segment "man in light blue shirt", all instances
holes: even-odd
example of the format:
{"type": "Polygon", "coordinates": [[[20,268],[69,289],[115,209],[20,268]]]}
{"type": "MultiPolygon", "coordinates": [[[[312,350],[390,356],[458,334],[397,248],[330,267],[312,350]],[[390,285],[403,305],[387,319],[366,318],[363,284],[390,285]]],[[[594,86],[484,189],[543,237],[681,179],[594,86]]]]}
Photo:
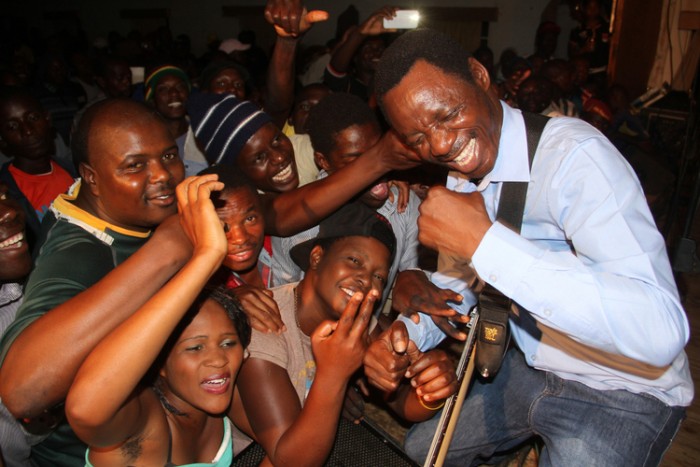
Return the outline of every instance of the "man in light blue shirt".
{"type": "MultiPolygon", "coordinates": [[[[467,269],[520,305],[519,314],[511,314],[510,326],[516,346],[507,353],[500,371],[491,381],[476,380],[464,405],[445,465],[466,465],[497,461],[499,454],[538,434],[544,440],[540,465],[657,465],[671,441],[694,394],[684,347],[689,335],[687,320],[679,300],[663,240],[654,223],[639,184],[630,167],[603,134],[581,121],[564,117],[548,120],[529,171],[525,125],[521,113],[498,101],[490,91],[488,72],[450,39],[432,30],[406,32],[385,52],[375,78],[376,94],[389,123],[420,160],[452,169],[446,188],[434,186],[420,208],[419,241],[441,252],[442,266],[429,283],[423,273],[409,272],[397,281],[393,304],[403,312],[424,311],[440,317],[404,318],[371,347],[364,365],[372,383],[389,390],[405,366],[403,329],[424,351],[444,339],[442,328],[463,339],[464,334],[435,324],[456,311],[464,314],[477,302],[464,279],[467,269]],[[494,221],[503,182],[529,182],[521,235],[494,221]]],[[[405,440],[408,453],[422,463],[437,423],[437,418],[414,427],[405,440]]]]}

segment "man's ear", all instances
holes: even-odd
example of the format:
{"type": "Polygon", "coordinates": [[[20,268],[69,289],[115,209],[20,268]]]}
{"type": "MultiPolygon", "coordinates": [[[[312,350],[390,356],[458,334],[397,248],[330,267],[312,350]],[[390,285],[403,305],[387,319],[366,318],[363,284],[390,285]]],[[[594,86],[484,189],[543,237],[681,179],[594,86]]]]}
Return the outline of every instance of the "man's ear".
{"type": "Polygon", "coordinates": [[[310,252],[309,265],[309,269],[314,269],[312,270],[316,270],[321,261],[324,255],[324,249],[320,245],[316,245],[310,252]]]}
{"type": "Polygon", "coordinates": [[[488,72],[484,66],[477,60],[473,57],[469,57],[468,60],[471,73],[474,80],[484,91],[488,91],[490,84],[490,77],[488,72]]]}
{"type": "Polygon", "coordinates": [[[95,171],[92,167],[85,163],[80,163],[78,170],[80,176],[84,187],[89,189],[94,197],[99,197],[99,189],[97,180],[97,176],[95,171]]]}
{"type": "Polygon", "coordinates": [[[314,155],[314,159],[317,166],[327,172],[329,172],[330,165],[326,156],[321,153],[315,150],[314,155]]]}

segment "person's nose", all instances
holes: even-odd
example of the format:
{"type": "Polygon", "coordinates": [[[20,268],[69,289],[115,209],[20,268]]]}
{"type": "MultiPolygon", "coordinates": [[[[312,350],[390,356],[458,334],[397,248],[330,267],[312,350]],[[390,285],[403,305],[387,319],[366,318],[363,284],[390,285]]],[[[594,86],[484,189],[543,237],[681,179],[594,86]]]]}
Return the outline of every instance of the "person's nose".
{"type": "Polygon", "coordinates": [[[168,182],[172,178],[172,174],[169,169],[161,158],[155,162],[151,166],[150,179],[150,183],[155,184],[168,182]]]}
{"type": "Polygon", "coordinates": [[[455,140],[455,134],[442,126],[436,126],[426,134],[431,151],[431,155],[435,158],[441,158],[450,154],[455,140]]]}
{"type": "Polygon", "coordinates": [[[278,148],[273,148],[271,151],[271,155],[270,159],[273,164],[278,165],[284,165],[287,161],[288,157],[286,153],[278,148]]]}
{"type": "Polygon", "coordinates": [[[246,243],[248,238],[247,233],[244,228],[239,225],[235,224],[226,223],[226,236],[229,244],[236,245],[242,245],[246,243]]]}
{"type": "Polygon", "coordinates": [[[13,222],[17,218],[19,214],[16,208],[12,205],[4,201],[0,201],[0,224],[7,224],[13,222]]]}
{"type": "Polygon", "coordinates": [[[217,345],[208,352],[207,357],[205,363],[206,366],[214,368],[221,368],[227,365],[229,361],[225,351],[222,347],[217,345]]]}

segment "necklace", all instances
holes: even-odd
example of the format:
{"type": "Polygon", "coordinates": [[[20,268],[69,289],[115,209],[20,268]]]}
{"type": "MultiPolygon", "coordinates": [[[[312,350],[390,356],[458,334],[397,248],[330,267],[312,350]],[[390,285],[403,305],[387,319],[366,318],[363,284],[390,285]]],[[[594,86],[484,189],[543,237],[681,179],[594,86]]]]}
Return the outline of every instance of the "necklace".
{"type": "Polygon", "coordinates": [[[298,287],[299,286],[295,287],[293,292],[294,298],[294,316],[296,325],[299,330],[301,330],[301,326],[299,322],[298,311],[299,313],[299,296],[298,287]]]}

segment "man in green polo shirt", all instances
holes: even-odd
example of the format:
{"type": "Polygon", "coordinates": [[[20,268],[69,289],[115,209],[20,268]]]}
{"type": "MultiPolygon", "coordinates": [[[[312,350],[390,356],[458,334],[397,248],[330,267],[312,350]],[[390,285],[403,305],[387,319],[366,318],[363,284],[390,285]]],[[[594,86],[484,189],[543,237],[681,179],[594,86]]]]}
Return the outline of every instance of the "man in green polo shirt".
{"type": "Polygon", "coordinates": [[[73,154],[81,179],[68,194],[59,196],[45,217],[40,241],[42,245],[26,287],[25,300],[14,321],[3,336],[0,347],[3,364],[0,370],[0,396],[13,415],[22,421],[28,431],[47,434],[47,439],[32,448],[32,461],[38,465],[67,466],[84,465],[85,445],[76,438],[62,416],[62,404],[80,364],[99,341],[115,328],[164,284],[189,257],[189,243],[179,229],[176,214],[175,187],[183,178],[185,172],[174,141],[161,119],[144,105],[129,100],[105,100],[90,108],[81,120],[73,140],[73,154]]]}

